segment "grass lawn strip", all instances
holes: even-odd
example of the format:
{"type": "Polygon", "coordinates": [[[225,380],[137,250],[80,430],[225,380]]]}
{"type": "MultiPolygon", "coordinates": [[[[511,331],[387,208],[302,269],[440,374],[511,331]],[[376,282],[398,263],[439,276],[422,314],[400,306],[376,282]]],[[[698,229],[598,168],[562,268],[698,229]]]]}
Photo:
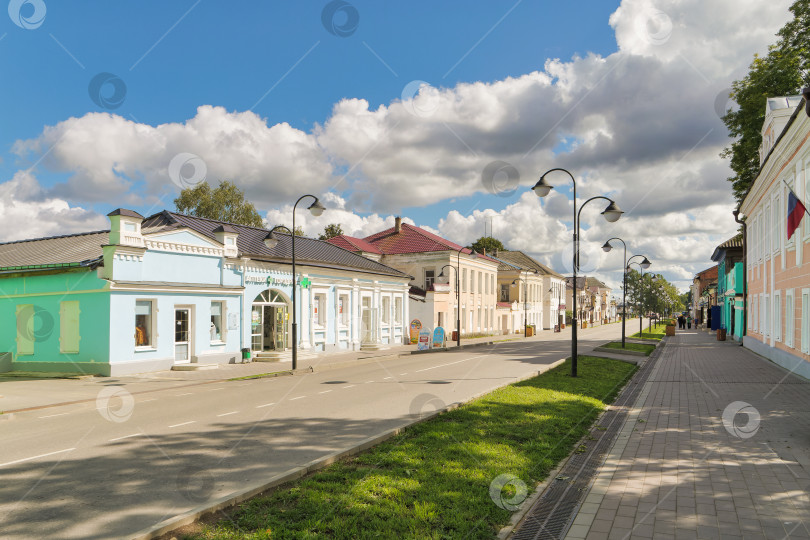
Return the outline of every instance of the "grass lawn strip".
{"type": "Polygon", "coordinates": [[[646,329],[641,333],[636,333],[630,336],[630,337],[634,338],[653,339],[661,340],[665,335],[665,325],[659,325],[657,326],[653,325],[652,329],[646,329]]]}
{"type": "Polygon", "coordinates": [[[623,349],[641,352],[646,354],[648,356],[656,349],[656,345],[638,343],[626,342],[623,348],[621,342],[610,342],[600,346],[605,348],[622,350],[623,349]]]}
{"type": "MultiPolygon", "coordinates": [[[[513,513],[492,501],[489,487],[499,475],[513,475],[533,490],[587,432],[595,417],[612,401],[637,368],[632,364],[603,358],[579,356],[578,378],[570,378],[570,360],[536,377],[501,388],[463,406],[407,428],[404,432],[364,453],[343,460],[309,476],[246,502],[215,525],[203,525],[201,530],[188,538],[207,539],[325,538],[493,538],[513,513]]],[[[506,485],[499,500],[509,502],[515,494],[514,485],[506,485]]]]}

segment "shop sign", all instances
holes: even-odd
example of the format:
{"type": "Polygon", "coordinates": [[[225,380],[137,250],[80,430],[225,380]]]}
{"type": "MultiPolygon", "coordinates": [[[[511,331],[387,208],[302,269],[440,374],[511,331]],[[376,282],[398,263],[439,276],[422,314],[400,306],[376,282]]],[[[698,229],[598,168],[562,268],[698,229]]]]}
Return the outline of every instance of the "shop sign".
{"type": "Polygon", "coordinates": [[[418,350],[425,350],[430,349],[431,345],[431,332],[430,328],[424,328],[419,332],[418,341],[418,350]]]}
{"type": "Polygon", "coordinates": [[[437,327],[433,333],[433,348],[441,348],[445,347],[446,334],[443,327],[437,327]]]}
{"type": "MultiPolygon", "coordinates": [[[[282,278],[270,276],[265,277],[257,276],[248,276],[244,279],[246,283],[261,284],[265,284],[269,287],[280,287],[284,286],[291,287],[293,283],[292,278],[282,278]]],[[[306,289],[311,285],[311,280],[306,277],[298,279],[298,284],[301,288],[306,289]]]]}
{"type": "Polygon", "coordinates": [[[415,345],[418,341],[419,333],[422,327],[421,321],[415,319],[410,322],[410,343],[415,345]]]}

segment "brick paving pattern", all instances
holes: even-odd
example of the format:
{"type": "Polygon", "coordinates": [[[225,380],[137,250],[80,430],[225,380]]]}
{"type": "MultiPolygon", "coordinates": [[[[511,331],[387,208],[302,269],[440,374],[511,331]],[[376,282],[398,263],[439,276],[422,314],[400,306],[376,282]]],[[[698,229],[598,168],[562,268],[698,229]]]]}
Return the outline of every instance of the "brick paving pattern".
{"type": "Polygon", "coordinates": [[[680,332],[669,340],[648,381],[624,430],[600,471],[566,537],[570,539],[756,539],[810,538],[810,383],[731,342],[717,342],[713,334],[694,330],[680,332]],[[743,411],[734,416],[725,409],[735,402],[751,405],[759,414],[759,420],[743,411]],[[722,419],[734,418],[727,430],[722,419]]]}

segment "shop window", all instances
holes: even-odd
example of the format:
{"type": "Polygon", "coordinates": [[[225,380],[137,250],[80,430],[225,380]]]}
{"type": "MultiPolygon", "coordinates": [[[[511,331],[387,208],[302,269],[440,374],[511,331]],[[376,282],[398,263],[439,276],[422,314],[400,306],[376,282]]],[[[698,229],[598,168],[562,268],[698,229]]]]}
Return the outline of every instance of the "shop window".
{"type": "Polygon", "coordinates": [[[340,295],[338,301],[338,314],[340,323],[346,327],[349,323],[349,299],[348,295],[340,295]]]}
{"type": "Polygon", "coordinates": [[[773,297],[773,307],[774,311],[773,322],[773,337],[775,341],[781,341],[781,328],[782,324],[781,317],[782,316],[781,309],[781,296],[779,293],[775,293],[773,297]]]}
{"type": "Polygon", "coordinates": [[[80,332],[79,323],[79,301],[64,301],[60,303],[60,353],[79,353],[80,332]]]}
{"type": "Polygon", "coordinates": [[[382,321],[385,325],[390,323],[390,296],[382,296],[382,321]]]}
{"type": "Polygon", "coordinates": [[[785,334],[784,343],[789,347],[794,347],[794,334],[795,330],[794,327],[795,323],[794,298],[794,294],[793,289],[786,291],[785,302],[785,334]]]}
{"type": "Polygon", "coordinates": [[[317,325],[324,326],[326,321],[325,306],[325,294],[315,294],[313,297],[313,323],[317,325]]]}
{"type": "Polygon", "coordinates": [[[403,306],[401,297],[396,297],[394,300],[395,312],[394,310],[395,318],[395,323],[401,323],[403,316],[402,308],[403,306]]]}
{"type": "Polygon", "coordinates": [[[225,304],[221,301],[211,301],[211,315],[210,336],[211,342],[221,342],[225,341],[223,322],[225,321],[225,304]]]}
{"type": "Polygon", "coordinates": [[[153,301],[149,300],[136,300],[135,317],[135,343],[136,347],[154,347],[154,340],[153,336],[154,320],[153,314],[154,310],[153,301]]]}

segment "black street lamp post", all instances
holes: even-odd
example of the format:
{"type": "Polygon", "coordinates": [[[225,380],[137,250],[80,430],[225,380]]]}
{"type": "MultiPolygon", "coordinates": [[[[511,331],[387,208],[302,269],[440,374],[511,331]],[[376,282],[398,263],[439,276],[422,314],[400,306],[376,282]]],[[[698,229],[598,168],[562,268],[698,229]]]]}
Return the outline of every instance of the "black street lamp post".
{"type": "MultiPolygon", "coordinates": [[[[627,275],[626,268],[623,268],[623,300],[622,323],[622,348],[625,348],[626,332],[625,328],[626,310],[626,277],[627,275]]],[[[621,241],[624,247],[623,261],[627,259],[626,252],[626,243],[620,238],[614,237],[609,239],[608,239],[602,247],[605,252],[609,252],[612,248],[609,240],[616,240],[621,241]]]]}
{"type": "Polygon", "coordinates": [[[613,200],[603,196],[592,197],[581,204],[577,210],[576,197],[576,180],[570,172],[562,168],[554,168],[544,173],[532,189],[540,197],[546,197],[553,187],[545,181],[546,174],[556,171],[565,172],[571,178],[573,185],[573,208],[574,212],[573,253],[573,282],[574,286],[573,303],[572,354],[572,377],[577,377],[577,329],[578,325],[576,303],[576,280],[579,261],[579,243],[580,215],[583,208],[591,201],[601,199],[610,202],[602,214],[608,222],[616,222],[621,216],[623,212],[613,200]]]}
{"type": "Polygon", "coordinates": [[[451,264],[446,264],[441,269],[439,277],[442,277],[444,274],[444,269],[449,267],[454,269],[456,274],[456,287],[457,304],[456,311],[457,317],[456,321],[457,327],[456,337],[457,347],[460,347],[460,336],[461,332],[460,321],[460,312],[461,308],[460,303],[459,271],[458,266],[454,266],[451,264]]]}
{"type": "Polygon", "coordinates": [[[292,285],[292,306],[293,310],[292,339],[293,344],[292,351],[292,371],[297,369],[298,336],[297,327],[297,310],[296,287],[297,283],[296,276],[295,241],[295,211],[298,204],[305,198],[310,197],[315,200],[307,209],[316,217],[321,215],[325,209],[316,196],[312,195],[303,195],[295,203],[293,209],[293,224],[292,231],[285,227],[281,226],[274,227],[267,235],[264,240],[265,245],[269,248],[275,247],[279,240],[274,236],[273,232],[282,227],[291,233],[292,285]]]}

